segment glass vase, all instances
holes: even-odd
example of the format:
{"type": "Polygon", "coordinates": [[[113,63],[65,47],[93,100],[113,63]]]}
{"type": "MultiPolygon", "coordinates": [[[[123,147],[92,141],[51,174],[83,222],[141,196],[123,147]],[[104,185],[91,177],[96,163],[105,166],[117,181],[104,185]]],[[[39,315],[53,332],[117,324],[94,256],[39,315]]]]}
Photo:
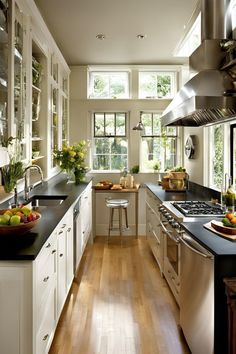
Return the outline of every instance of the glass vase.
{"type": "Polygon", "coordinates": [[[67,183],[75,183],[75,175],[73,170],[67,170],[67,183]]]}

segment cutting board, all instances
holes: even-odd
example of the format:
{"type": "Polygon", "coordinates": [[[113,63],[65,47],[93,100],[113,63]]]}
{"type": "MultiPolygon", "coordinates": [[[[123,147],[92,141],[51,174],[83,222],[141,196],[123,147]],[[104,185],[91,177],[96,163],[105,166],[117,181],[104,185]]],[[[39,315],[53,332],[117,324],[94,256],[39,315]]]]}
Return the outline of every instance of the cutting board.
{"type": "Polygon", "coordinates": [[[236,241],[236,229],[228,227],[225,227],[220,221],[212,220],[212,221],[205,224],[203,226],[207,229],[211,231],[220,236],[232,241],[236,241]]]}

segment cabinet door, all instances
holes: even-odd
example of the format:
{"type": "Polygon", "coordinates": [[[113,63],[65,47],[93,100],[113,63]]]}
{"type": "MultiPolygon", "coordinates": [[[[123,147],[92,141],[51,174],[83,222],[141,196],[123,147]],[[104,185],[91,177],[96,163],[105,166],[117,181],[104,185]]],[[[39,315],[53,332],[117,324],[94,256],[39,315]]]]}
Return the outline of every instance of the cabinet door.
{"type": "Polygon", "coordinates": [[[57,318],[59,318],[62,307],[64,303],[67,292],[66,289],[66,225],[64,222],[59,228],[57,233],[58,237],[57,244],[57,318]]]}
{"type": "Polygon", "coordinates": [[[82,246],[82,251],[83,251],[87,243],[91,233],[92,221],[92,191],[90,185],[86,188],[86,189],[82,195],[81,200],[82,226],[82,238],[81,242],[82,246]]]}
{"type": "Polygon", "coordinates": [[[4,145],[8,137],[8,114],[7,110],[8,104],[8,89],[7,89],[9,85],[8,80],[8,72],[9,40],[9,24],[8,20],[9,16],[9,6],[8,1],[0,1],[1,6],[0,7],[0,25],[1,29],[0,34],[0,53],[1,61],[0,90],[0,145],[4,145]]]}
{"type": "Polygon", "coordinates": [[[74,268],[73,270],[74,264],[74,243],[73,224],[73,215],[72,210],[67,217],[66,236],[66,249],[67,253],[66,258],[67,259],[66,264],[66,286],[68,292],[69,290],[73,280],[74,274],[74,268]]]}
{"type": "Polygon", "coordinates": [[[13,136],[18,138],[20,142],[21,146],[21,159],[25,159],[27,156],[27,124],[29,123],[26,119],[26,54],[26,28],[25,17],[24,13],[20,10],[16,3],[15,5],[15,18],[14,27],[15,31],[14,34],[14,112],[13,131],[11,132],[13,136]]]}

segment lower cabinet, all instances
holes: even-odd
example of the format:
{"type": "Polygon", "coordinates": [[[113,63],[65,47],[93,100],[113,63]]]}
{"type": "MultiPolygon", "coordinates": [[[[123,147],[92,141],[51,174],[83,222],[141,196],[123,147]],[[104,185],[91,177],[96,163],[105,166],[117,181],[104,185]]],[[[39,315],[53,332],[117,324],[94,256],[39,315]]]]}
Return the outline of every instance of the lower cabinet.
{"type": "Polygon", "coordinates": [[[160,223],[159,209],[160,203],[159,199],[152,194],[152,193],[147,190],[146,199],[146,230],[147,240],[154,256],[159,266],[162,275],[163,274],[164,260],[164,244],[163,235],[161,230],[160,223]]]}
{"type": "Polygon", "coordinates": [[[0,353],[9,354],[47,354],[49,350],[61,312],[73,279],[73,210],[71,207],[52,234],[45,243],[35,261],[17,261],[13,262],[3,261],[0,262],[0,340],[1,346],[0,353]]]}

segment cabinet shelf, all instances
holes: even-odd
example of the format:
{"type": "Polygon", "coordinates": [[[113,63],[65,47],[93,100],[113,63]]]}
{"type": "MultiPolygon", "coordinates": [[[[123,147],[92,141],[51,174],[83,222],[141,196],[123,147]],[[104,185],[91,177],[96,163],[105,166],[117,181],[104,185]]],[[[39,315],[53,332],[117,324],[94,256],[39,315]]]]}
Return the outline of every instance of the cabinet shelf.
{"type": "Polygon", "coordinates": [[[44,158],[46,156],[42,155],[40,155],[36,157],[32,157],[31,160],[32,161],[36,161],[44,158]]]}
{"type": "Polygon", "coordinates": [[[38,92],[41,92],[41,89],[38,87],[32,84],[32,89],[38,92]]]}
{"type": "Polygon", "coordinates": [[[43,139],[39,137],[32,137],[31,140],[34,141],[42,141],[43,139]]]}

